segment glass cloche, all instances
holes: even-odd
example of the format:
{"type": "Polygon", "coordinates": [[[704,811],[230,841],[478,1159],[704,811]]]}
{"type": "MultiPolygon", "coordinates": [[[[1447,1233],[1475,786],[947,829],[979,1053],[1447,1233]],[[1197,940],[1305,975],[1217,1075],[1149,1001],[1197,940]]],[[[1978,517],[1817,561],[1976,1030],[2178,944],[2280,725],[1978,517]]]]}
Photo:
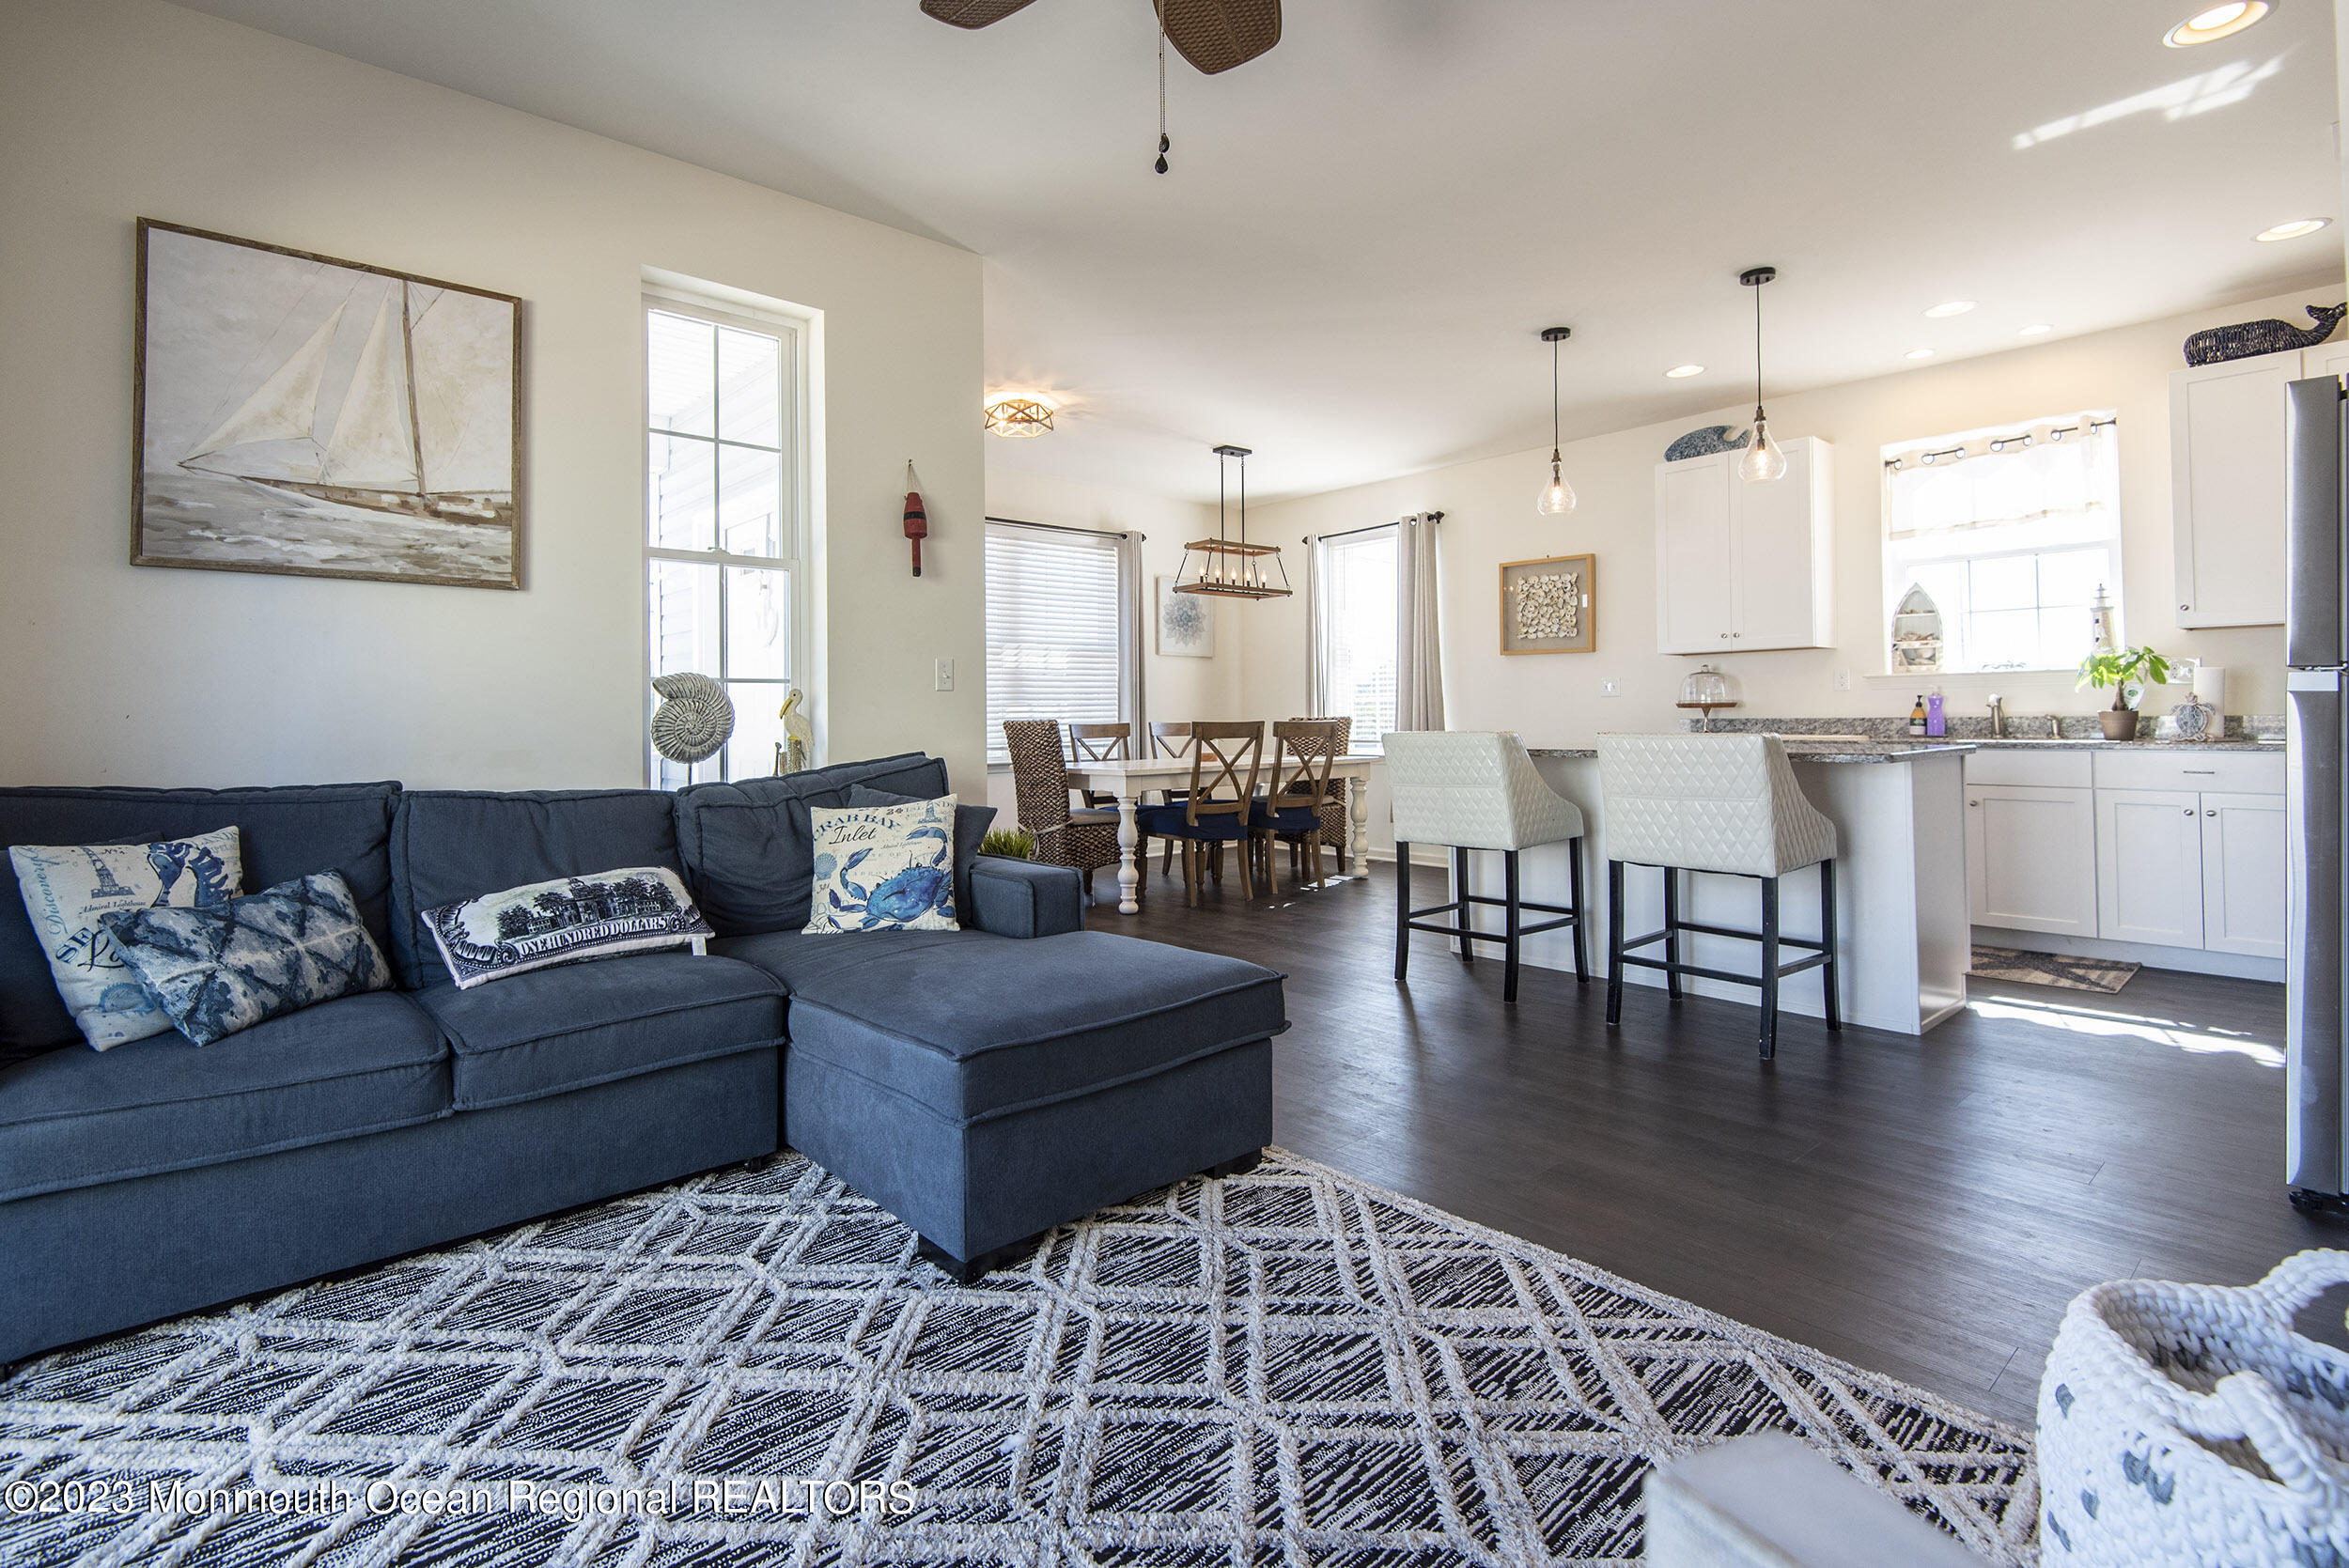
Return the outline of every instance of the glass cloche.
{"type": "Polygon", "coordinates": [[[1697,709],[1701,712],[1700,729],[1709,727],[1710,713],[1716,709],[1737,706],[1727,676],[1707,663],[1701,666],[1686,678],[1677,706],[1686,709],[1697,709]]]}

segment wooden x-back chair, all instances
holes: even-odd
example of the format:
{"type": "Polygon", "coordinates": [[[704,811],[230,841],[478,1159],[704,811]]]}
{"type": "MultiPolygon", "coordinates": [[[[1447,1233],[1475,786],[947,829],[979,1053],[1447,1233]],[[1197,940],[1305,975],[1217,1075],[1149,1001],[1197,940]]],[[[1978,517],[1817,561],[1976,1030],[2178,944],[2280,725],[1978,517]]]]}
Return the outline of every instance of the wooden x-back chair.
{"type": "Polygon", "coordinates": [[[1149,832],[1182,842],[1188,904],[1197,906],[1202,871],[1209,853],[1226,842],[1243,846],[1240,863],[1244,895],[1253,899],[1254,881],[1246,848],[1261,768],[1264,727],[1261,722],[1193,722],[1190,784],[1183,800],[1144,808],[1139,815],[1149,832]]]}
{"type": "Polygon", "coordinates": [[[1278,893],[1273,846],[1275,836],[1289,841],[1296,855],[1292,866],[1299,881],[1305,880],[1303,862],[1310,861],[1310,880],[1316,886],[1323,884],[1323,807],[1328,800],[1330,770],[1339,751],[1340,720],[1294,720],[1272,724],[1272,764],[1268,795],[1257,802],[1252,820],[1252,847],[1268,893],[1278,893]]]}

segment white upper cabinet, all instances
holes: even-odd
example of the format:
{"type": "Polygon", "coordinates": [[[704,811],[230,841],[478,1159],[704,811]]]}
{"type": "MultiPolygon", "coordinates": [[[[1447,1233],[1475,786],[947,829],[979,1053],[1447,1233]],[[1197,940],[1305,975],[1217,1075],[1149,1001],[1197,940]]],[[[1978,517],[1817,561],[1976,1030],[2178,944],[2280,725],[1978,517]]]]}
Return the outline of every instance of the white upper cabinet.
{"type": "Polygon", "coordinates": [[[1658,464],[1656,473],[1659,652],[1706,654],[1832,645],[1832,514],[1833,446],[1813,437],[1783,442],[1789,471],[1781,480],[1750,484],[1736,475],[1737,451],[1658,464]]]}
{"type": "Polygon", "coordinates": [[[2285,496],[2288,383],[2299,378],[2349,371],[2349,343],[2181,369],[2170,377],[2172,490],[2178,625],[2183,628],[2279,624],[2284,620],[2285,496]]]}

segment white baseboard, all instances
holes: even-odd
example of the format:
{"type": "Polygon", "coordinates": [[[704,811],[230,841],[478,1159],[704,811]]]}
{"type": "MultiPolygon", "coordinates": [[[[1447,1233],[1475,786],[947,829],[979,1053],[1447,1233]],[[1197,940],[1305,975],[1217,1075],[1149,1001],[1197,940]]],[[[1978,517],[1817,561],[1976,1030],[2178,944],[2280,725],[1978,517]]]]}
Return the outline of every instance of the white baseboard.
{"type": "Polygon", "coordinates": [[[1977,925],[1972,928],[1972,940],[1983,945],[2122,962],[2133,962],[2150,968],[2279,983],[2286,979],[2283,960],[2195,949],[2133,943],[1977,925]]]}

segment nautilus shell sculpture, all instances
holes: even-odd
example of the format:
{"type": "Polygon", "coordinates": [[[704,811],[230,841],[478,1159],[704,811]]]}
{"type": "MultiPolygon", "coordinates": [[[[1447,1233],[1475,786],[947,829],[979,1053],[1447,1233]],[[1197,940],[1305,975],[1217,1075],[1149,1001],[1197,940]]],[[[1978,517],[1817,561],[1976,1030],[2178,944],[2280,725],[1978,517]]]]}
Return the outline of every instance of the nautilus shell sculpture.
{"type": "Polygon", "coordinates": [[[716,753],[733,733],[735,718],[732,703],[718,681],[698,673],[681,673],[656,677],[650,684],[662,700],[650,721],[650,737],[655,749],[664,759],[682,764],[697,763],[716,753]]]}

